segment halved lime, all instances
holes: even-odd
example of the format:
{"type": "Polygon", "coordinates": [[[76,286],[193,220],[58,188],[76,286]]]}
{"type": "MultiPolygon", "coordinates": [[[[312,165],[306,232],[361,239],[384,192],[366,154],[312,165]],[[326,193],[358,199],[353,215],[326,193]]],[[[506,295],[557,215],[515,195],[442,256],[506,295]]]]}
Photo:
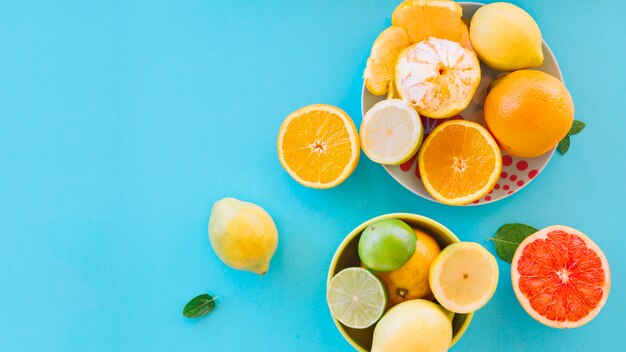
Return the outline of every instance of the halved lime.
{"type": "Polygon", "coordinates": [[[387,303],[386,291],[380,280],[372,273],[368,270],[361,268],[354,267],[342,270],[331,279],[327,292],[327,300],[332,316],[348,327],[360,329],[369,327],[378,321],[382,316],[385,310],[387,303]]]}

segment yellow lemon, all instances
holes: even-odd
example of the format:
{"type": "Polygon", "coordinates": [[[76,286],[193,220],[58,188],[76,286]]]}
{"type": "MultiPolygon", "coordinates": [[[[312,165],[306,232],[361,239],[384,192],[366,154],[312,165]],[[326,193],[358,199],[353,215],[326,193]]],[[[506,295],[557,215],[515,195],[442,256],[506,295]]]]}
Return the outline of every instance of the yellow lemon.
{"type": "Polygon", "coordinates": [[[429,301],[419,299],[404,302],[389,310],[376,325],[373,337],[372,352],[411,352],[415,351],[426,352],[446,352],[450,346],[453,332],[451,322],[447,314],[436,304],[429,301]]]}
{"type": "Polygon", "coordinates": [[[238,200],[233,198],[224,198],[214,204],[209,221],[209,239],[216,254],[225,264],[235,269],[249,271],[259,274],[264,275],[269,267],[270,261],[277,248],[278,238],[277,228],[269,214],[262,208],[255,204],[238,200]]]}
{"type": "Polygon", "coordinates": [[[542,51],[542,37],[539,27],[532,17],[524,10],[510,3],[499,2],[482,6],[476,12],[472,18],[470,25],[470,38],[471,44],[481,60],[491,68],[502,71],[511,71],[526,68],[540,66],[544,59],[542,51]]]}

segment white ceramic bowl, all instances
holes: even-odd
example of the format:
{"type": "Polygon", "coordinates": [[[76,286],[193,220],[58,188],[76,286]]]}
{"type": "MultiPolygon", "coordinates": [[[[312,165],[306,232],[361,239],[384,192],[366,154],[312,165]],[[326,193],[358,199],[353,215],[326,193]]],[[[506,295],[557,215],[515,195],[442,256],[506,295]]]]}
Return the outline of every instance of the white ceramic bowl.
{"type": "MultiPolygon", "coordinates": [[[[547,153],[536,158],[521,158],[510,156],[503,152],[503,166],[501,176],[494,188],[489,194],[469,205],[479,205],[491,203],[507,197],[527,186],[545,167],[553,155],[555,148],[547,153]]],[[[428,200],[438,202],[428,194],[420,178],[416,155],[404,164],[396,166],[387,165],[383,166],[394,179],[410,191],[428,200]]],[[[482,77],[480,85],[473,100],[467,108],[458,115],[450,119],[463,119],[477,122],[485,126],[483,114],[483,105],[489,84],[503,73],[492,69],[481,63],[482,77]]],[[[544,40],[543,45],[544,65],[531,69],[543,71],[562,80],[562,75],[556,59],[544,40]]],[[[386,98],[383,96],[376,96],[370,93],[363,84],[361,105],[363,116],[373,105],[386,98]]],[[[466,20],[470,20],[474,14],[483,4],[471,2],[460,2],[463,8],[463,15],[466,20]]],[[[449,119],[433,119],[422,117],[425,138],[435,127],[449,119]]]]}

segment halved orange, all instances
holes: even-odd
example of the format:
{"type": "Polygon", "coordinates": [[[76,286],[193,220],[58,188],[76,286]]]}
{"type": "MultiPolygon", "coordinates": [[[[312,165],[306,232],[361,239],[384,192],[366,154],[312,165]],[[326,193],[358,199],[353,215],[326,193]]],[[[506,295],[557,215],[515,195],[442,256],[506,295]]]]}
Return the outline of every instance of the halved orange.
{"type": "Polygon", "coordinates": [[[419,170],[425,187],[431,196],[442,203],[452,205],[461,205],[469,203],[480,198],[488,193],[496,183],[501,172],[502,166],[502,159],[500,150],[495,140],[485,128],[474,122],[462,120],[451,120],[444,123],[435,128],[424,142],[418,156],[419,170]]]}
{"type": "Polygon", "coordinates": [[[312,188],[330,188],[336,186],[345,180],[354,170],[358,162],[360,152],[359,148],[360,144],[358,134],[355,125],[349,116],[342,110],[330,105],[317,104],[304,107],[290,114],[284,121],[280,129],[277,145],[279,160],[290,176],[303,185],[312,188]]]}

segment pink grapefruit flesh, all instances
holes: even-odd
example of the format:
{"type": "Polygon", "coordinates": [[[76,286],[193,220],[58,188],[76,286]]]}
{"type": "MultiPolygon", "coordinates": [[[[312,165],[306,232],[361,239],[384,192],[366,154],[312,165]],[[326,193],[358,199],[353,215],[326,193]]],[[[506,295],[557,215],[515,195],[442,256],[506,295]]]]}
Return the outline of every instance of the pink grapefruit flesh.
{"type": "Polygon", "coordinates": [[[608,296],[610,288],[610,274],[608,262],[600,249],[585,235],[579,231],[565,226],[558,225],[545,228],[526,238],[518,247],[513,258],[511,268],[513,289],[520,303],[527,313],[542,324],[557,328],[572,328],[581,326],[592,320],[602,308],[608,296]]]}

